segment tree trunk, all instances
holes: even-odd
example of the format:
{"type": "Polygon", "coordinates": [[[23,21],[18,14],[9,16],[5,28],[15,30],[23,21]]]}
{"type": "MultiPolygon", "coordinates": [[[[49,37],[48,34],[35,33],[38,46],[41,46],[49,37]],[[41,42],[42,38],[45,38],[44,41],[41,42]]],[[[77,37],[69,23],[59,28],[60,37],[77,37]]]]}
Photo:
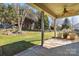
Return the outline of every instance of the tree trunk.
{"type": "Polygon", "coordinates": [[[18,30],[21,34],[22,31],[22,28],[25,16],[24,18],[23,16],[21,20],[20,18],[18,21],[18,30]]]}
{"type": "Polygon", "coordinates": [[[22,33],[21,32],[22,30],[20,22],[20,19],[18,19],[18,32],[22,33]]]}
{"type": "Polygon", "coordinates": [[[33,21],[31,28],[31,30],[34,30],[35,24],[33,21]]]}

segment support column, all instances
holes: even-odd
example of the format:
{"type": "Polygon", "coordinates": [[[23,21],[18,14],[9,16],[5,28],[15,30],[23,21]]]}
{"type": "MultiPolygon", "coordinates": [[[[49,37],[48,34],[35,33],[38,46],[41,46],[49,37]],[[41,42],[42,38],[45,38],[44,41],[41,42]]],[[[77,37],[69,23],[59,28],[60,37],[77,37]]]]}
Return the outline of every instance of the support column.
{"type": "Polygon", "coordinates": [[[56,19],[54,19],[54,36],[56,39],[56,19]]]}
{"type": "Polygon", "coordinates": [[[44,42],[44,12],[42,10],[41,15],[41,46],[43,46],[44,42]]]}

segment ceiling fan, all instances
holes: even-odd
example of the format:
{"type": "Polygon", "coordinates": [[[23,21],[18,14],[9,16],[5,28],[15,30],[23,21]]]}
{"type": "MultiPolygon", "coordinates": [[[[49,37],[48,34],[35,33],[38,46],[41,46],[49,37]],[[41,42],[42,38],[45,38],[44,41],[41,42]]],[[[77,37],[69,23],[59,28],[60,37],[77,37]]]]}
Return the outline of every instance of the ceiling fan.
{"type": "Polygon", "coordinates": [[[66,16],[66,15],[70,16],[70,15],[74,14],[74,10],[73,9],[69,9],[67,4],[66,6],[65,4],[62,16],[66,16]]]}

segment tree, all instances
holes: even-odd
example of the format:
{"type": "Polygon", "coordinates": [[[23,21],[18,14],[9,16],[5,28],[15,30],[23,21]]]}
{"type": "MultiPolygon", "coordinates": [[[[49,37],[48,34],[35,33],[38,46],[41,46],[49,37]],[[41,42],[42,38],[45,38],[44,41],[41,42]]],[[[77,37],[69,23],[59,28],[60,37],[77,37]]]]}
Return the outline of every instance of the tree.
{"type": "Polygon", "coordinates": [[[25,18],[27,14],[26,7],[22,8],[21,6],[20,8],[20,4],[15,4],[15,9],[17,18],[18,24],[18,32],[21,32],[22,30],[22,26],[25,18]]]}
{"type": "Polygon", "coordinates": [[[39,21],[38,20],[38,17],[36,13],[34,13],[32,9],[28,8],[27,10],[27,14],[26,18],[30,19],[31,23],[30,25],[29,23],[29,27],[31,25],[30,29],[33,30],[34,30],[35,26],[35,22],[39,21]]]}
{"type": "Polygon", "coordinates": [[[46,15],[44,15],[44,24],[45,30],[49,28],[48,20],[48,16],[46,15]]]}
{"type": "MultiPolygon", "coordinates": [[[[44,28],[46,31],[49,27],[48,20],[48,16],[46,15],[44,15],[44,28]]],[[[35,25],[36,29],[41,29],[41,22],[40,16],[39,18],[38,22],[36,22],[36,27],[35,25]]],[[[39,13],[39,17],[40,15],[39,13]]]]}
{"type": "MultiPolygon", "coordinates": [[[[5,4],[1,7],[3,7],[3,11],[1,15],[2,19],[1,18],[2,22],[2,23],[6,24],[10,24],[8,25],[10,26],[15,23],[12,22],[15,22],[16,15],[14,10],[14,6],[11,4],[7,4],[7,7],[5,4]],[[5,7],[5,8],[4,9],[4,7],[5,7]]],[[[5,29],[7,25],[4,25],[5,29]]]]}
{"type": "Polygon", "coordinates": [[[62,29],[66,28],[65,29],[71,28],[70,22],[69,19],[66,18],[64,21],[64,23],[62,25],[62,29]]]}
{"type": "Polygon", "coordinates": [[[27,8],[27,16],[25,18],[23,25],[23,29],[26,30],[24,29],[33,30],[35,29],[35,23],[38,22],[38,17],[36,12],[32,12],[34,11],[30,8],[27,8]]]}
{"type": "Polygon", "coordinates": [[[5,5],[1,3],[0,6],[0,18],[1,22],[3,22],[5,17],[4,18],[5,14],[5,5]]]}
{"type": "Polygon", "coordinates": [[[1,22],[3,25],[4,29],[6,29],[6,26],[4,24],[7,20],[6,16],[7,18],[7,11],[8,11],[6,6],[4,5],[6,4],[0,4],[1,8],[0,6],[0,14],[1,22]]]}

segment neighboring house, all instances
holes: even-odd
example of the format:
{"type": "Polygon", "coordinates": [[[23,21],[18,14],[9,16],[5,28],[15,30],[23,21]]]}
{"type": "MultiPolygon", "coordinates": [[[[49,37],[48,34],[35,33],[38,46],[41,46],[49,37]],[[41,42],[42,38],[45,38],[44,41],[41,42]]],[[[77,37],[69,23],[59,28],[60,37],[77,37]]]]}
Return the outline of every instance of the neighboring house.
{"type": "Polygon", "coordinates": [[[12,28],[13,25],[12,25],[8,23],[0,23],[0,28],[6,28],[4,29],[12,28]]]}

